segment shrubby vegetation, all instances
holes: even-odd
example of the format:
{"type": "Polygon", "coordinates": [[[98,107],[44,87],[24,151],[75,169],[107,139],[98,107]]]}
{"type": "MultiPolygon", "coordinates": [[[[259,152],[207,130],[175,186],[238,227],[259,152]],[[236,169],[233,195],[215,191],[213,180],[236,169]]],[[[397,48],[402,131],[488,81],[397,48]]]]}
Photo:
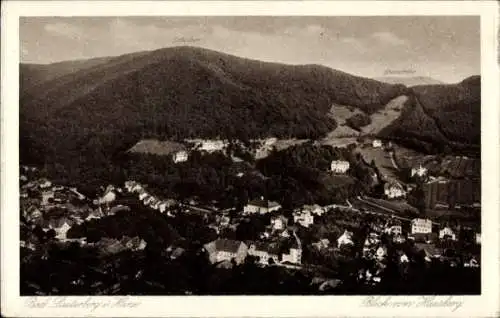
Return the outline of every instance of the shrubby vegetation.
{"type": "Polygon", "coordinates": [[[360,131],[362,127],[369,125],[371,122],[371,117],[363,113],[359,113],[357,114],[352,116],[346,119],[346,124],[350,127],[356,130],[360,131]]]}

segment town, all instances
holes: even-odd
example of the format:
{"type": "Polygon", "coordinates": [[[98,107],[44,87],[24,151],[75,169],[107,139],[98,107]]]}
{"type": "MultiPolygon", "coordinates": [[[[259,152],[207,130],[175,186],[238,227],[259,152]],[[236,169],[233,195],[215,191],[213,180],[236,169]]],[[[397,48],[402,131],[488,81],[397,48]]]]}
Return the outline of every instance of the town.
{"type": "MultiPolygon", "coordinates": [[[[390,142],[372,138],[347,147],[353,152],[358,151],[362,161],[375,161],[369,166],[376,171],[369,174],[373,189],[366,193],[351,193],[341,202],[337,199],[327,204],[313,202],[293,207],[269,198],[265,193],[247,199],[242,208],[236,206],[222,207],[215,202],[201,202],[195,197],[163,197],[157,189],[138,180],[127,180],[121,184],[105,184],[92,197],[73,186],[57,184],[34,167],[22,166],[20,170],[21,246],[26,262],[37,258],[47,262],[54,246],[62,250],[75,248],[96,250],[102,258],[131,253],[153,251],[172,262],[195,254],[213,268],[230,272],[251,264],[257,268],[279,268],[288,273],[296,272],[310,278],[310,287],[318,293],[332,293],[349,291],[348,284],[355,284],[354,290],[381,291],[394,282],[389,273],[395,269],[403,282],[416,265],[430,268],[459,269],[478,273],[480,266],[480,196],[476,177],[478,172],[477,160],[460,157],[410,157],[390,142]],[[158,243],[154,233],[165,237],[158,243]],[[468,214],[467,218],[455,218],[457,214],[468,214]],[[119,223],[131,216],[130,223],[119,223]],[[148,228],[140,228],[145,221],[148,228]]],[[[130,152],[148,152],[155,148],[156,155],[170,156],[173,165],[181,165],[200,152],[206,156],[217,152],[229,156],[234,163],[244,162],[235,155],[245,153],[258,161],[295,147],[330,147],[288,142],[286,147],[277,148],[278,138],[253,141],[253,152],[240,145],[239,151],[228,151],[229,143],[219,140],[188,140],[185,144],[150,140],[139,142],[130,152]]],[[[325,172],[335,180],[344,180],[357,163],[349,158],[332,159],[325,172]]],[[[28,281],[23,288],[32,293],[43,295],[61,293],[60,289],[28,281]]],[[[120,282],[103,289],[106,284],[93,282],[93,286],[85,286],[98,294],[120,293],[120,282]]],[[[73,272],[75,277],[68,284],[77,290],[85,285],[84,278],[73,272]]],[[[149,285],[163,290],[168,288],[150,278],[149,285]]],[[[196,293],[192,288],[184,287],[184,294],[196,293]]],[[[142,271],[138,270],[134,279],[141,280],[142,271]]],[[[244,173],[238,170],[236,177],[241,179],[244,173]]],[[[103,275],[110,270],[99,269],[103,275]]]]}

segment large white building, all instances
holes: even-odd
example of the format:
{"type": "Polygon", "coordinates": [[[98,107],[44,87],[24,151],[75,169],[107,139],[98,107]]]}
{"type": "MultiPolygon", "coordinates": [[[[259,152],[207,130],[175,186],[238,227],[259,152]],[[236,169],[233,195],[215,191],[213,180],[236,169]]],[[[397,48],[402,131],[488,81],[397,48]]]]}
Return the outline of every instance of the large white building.
{"type": "Polygon", "coordinates": [[[347,172],[350,166],[349,162],[348,161],[338,160],[334,160],[331,164],[331,171],[335,173],[342,173],[342,174],[347,172]]]}
{"type": "Polygon", "coordinates": [[[258,200],[253,200],[248,203],[244,208],[244,213],[247,214],[264,214],[275,211],[281,209],[281,205],[278,203],[273,201],[265,200],[262,198],[258,200]]]}
{"type": "Polygon", "coordinates": [[[419,167],[413,168],[411,170],[411,177],[418,176],[418,177],[422,177],[426,175],[428,171],[428,169],[419,165],[419,167]]]}
{"type": "Polygon", "coordinates": [[[416,218],[411,221],[411,228],[412,234],[419,234],[417,233],[425,234],[432,233],[432,221],[428,219],[416,218]]]}
{"type": "Polygon", "coordinates": [[[187,151],[183,150],[179,151],[178,151],[173,154],[173,160],[175,163],[184,162],[188,160],[188,155],[187,151]]]}
{"type": "Polygon", "coordinates": [[[384,193],[386,197],[391,199],[396,198],[405,197],[406,193],[402,185],[396,182],[389,182],[391,183],[386,183],[384,186],[384,193]]]}

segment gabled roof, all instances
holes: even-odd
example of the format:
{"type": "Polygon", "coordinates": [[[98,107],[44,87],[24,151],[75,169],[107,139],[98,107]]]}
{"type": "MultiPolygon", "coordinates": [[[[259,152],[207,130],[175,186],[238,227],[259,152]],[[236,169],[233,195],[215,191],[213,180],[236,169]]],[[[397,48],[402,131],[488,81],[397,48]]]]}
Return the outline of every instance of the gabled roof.
{"type": "Polygon", "coordinates": [[[280,204],[276,202],[267,200],[257,199],[249,202],[248,205],[258,206],[260,207],[271,208],[275,207],[280,206],[280,204]]]}
{"type": "Polygon", "coordinates": [[[215,251],[223,251],[227,252],[236,253],[240,247],[242,243],[241,241],[238,241],[226,239],[218,239],[206,245],[212,245],[215,249],[215,251]]]}

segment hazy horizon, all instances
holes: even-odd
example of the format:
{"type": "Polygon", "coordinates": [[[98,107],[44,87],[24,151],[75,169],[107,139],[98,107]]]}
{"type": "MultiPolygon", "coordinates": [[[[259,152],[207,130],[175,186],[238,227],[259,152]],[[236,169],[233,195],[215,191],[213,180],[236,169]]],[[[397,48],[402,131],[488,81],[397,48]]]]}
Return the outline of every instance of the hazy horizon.
{"type": "Polygon", "coordinates": [[[24,17],[20,19],[20,62],[41,64],[104,57],[177,46],[191,46],[205,48],[251,59],[289,64],[319,64],[360,76],[374,78],[400,76],[396,74],[383,74],[388,72],[406,72],[405,77],[424,76],[448,83],[458,82],[471,75],[480,75],[480,32],[479,17],[470,16],[466,17],[411,16],[403,17],[253,17],[24,17]]]}

